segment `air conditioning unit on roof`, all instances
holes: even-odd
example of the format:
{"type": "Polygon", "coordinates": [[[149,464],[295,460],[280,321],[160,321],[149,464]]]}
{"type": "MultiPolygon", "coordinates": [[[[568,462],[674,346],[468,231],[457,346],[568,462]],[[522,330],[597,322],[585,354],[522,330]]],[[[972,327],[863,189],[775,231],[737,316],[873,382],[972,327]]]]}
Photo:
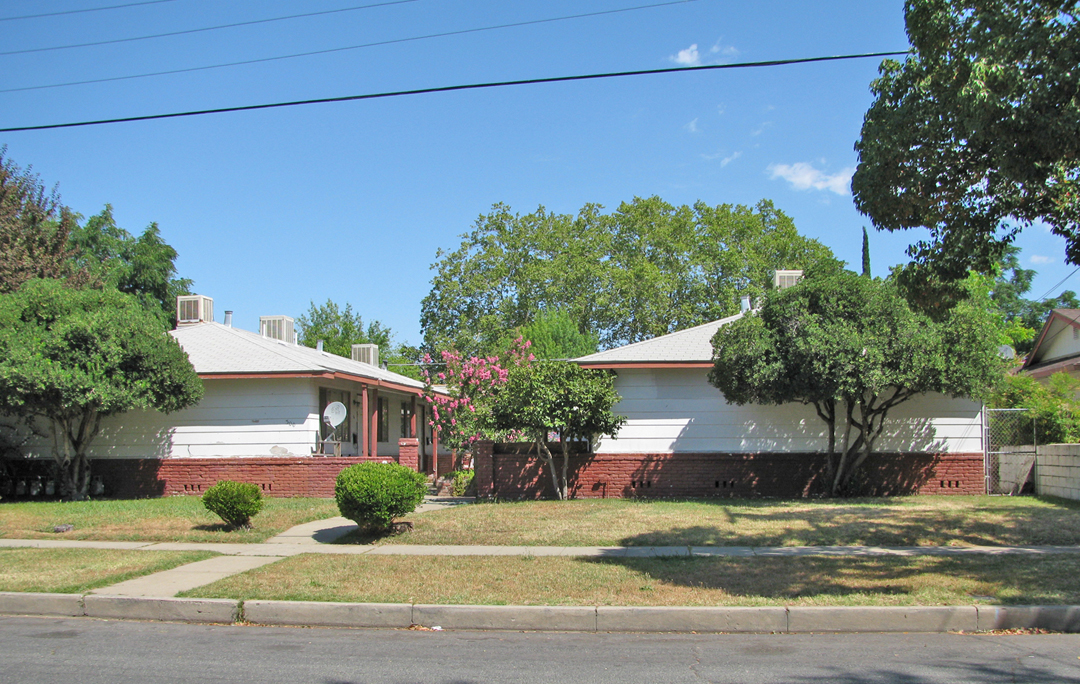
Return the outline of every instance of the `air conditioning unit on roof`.
{"type": "Polygon", "coordinates": [[[260,334],[264,337],[281,341],[290,344],[296,344],[294,319],[290,317],[282,315],[276,316],[260,316],[260,334]]]}
{"type": "Polygon", "coordinates": [[[200,295],[185,295],[177,297],[177,326],[191,325],[213,321],[213,302],[212,298],[200,295]]]}
{"type": "Polygon", "coordinates": [[[351,352],[352,360],[379,367],[379,346],[376,344],[354,344],[351,348],[351,352]]]}

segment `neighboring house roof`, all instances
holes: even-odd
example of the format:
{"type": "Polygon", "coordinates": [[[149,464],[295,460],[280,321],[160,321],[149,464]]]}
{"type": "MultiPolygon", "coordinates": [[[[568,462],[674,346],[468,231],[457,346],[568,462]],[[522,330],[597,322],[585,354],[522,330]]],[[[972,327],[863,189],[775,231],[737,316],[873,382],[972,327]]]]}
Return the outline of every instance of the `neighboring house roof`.
{"type": "Polygon", "coordinates": [[[1080,344],[1061,344],[1080,337],[1080,332],[1068,333],[1066,331],[1080,331],[1080,309],[1069,309],[1059,308],[1051,311],[1038,337],[1032,350],[1028,355],[1020,371],[1038,377],[1042,377],[1058,371],[1075,370],[1080,361],[1080,344]],[[1069,333],[1069,339],[1060,337],[1069,333]]]}
{"type": "Polygon", "coordinates": [[[739,319],[745,314],[741,313],[733,316],[654,338],[575,359],[576,363],[586,367],[597,368],[642,367],[700,367],[711,366],[713,357],[712,338],[720,327],[739,319]]]}
{"type": "Polygon", "coordinates": [[[206,322],[182,327],[170,332],[186,352],[197,373],[205,379],[278,376],[333,377],[359,381],[417,394],[424,389],[424,383],[378,367],[300,345],[286,343],[251,332],[213,322],[206,322]]]}

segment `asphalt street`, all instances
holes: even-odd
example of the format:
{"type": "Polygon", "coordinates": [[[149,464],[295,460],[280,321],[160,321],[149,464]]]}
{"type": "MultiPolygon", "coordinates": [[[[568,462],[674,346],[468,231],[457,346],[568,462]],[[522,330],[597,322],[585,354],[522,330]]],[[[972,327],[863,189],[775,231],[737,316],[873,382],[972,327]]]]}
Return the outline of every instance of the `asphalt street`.
{"type": "Polygon", "coordinates": [[[588,682],[597,684],[637,682],[794,683],[1008,683],[1080,682],[1080,635],[845,634],[841,635],[607,634],[322,629],[224,626],[66,618],[0,617],[0,682],[84,684],[139,682],[240,682],[346,684],[517,682],[530,683],[588,682]]]}

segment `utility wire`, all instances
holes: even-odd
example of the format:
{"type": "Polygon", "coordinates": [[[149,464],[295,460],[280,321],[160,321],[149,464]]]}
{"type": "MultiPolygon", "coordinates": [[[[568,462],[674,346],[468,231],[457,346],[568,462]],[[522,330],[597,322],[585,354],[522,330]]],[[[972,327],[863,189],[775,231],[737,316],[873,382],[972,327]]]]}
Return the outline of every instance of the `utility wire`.
{"type": "Polygon", "coordinates": [[[414,95],[523,85],[590,80],[694,71],[764,67],[906,55],[908,51],[883,52],[729,64],[669,68],[529,79],[436,87],[378,93],[239,106],[200,110],[65,123],[17,127],[0,128],[0,132],[15,132],[79,127],[97,125],[173,118],[298,106],[303,105],[343,102],[414,95]]]}
{"type": "Polygon", "coordinates": [[[410,3],[418,0],[394,0],[380,3],[292,15],[240,22],[228,24],[140,36],[83,43],[0,52],[0,56],[5,56],[80,48],[139,41],[233,28],[317,16],[327,15],[380,7],[410,3]]]}
{"type": "Polygon", "coordinates": [[[211,65],[131,75],[16,88],[0,89],[0,93],[28,91],[116,81],[192,72],[276,61],[355,50],[359,49],[445,37],[540,24],[628,12],[693,2],[697,0],[673,0],[671,1],[633,7],[519,22],[388,40],[350,46],[278,56],[211,65]]]}
{"type": "Polygon", "coordinates": [[[1080,271],[1080,267],[1078,267],[1055,285],[1048,289],[1048,291],[1041,297],[1036,301],[1042,301],[1046,300],[1049,294],[1055,290],[1069,279],[1079,271],[1080,271]]]}
{"type": "Polygon", "coordinates": [[[30,15],[26,15],[10,17],[0,17],[0,22],[57,16],[101,11],[131,7],[164,3],[175,1],[173,0],[145,0],[147,1],[102,7],[63,11],[30,15]]]}

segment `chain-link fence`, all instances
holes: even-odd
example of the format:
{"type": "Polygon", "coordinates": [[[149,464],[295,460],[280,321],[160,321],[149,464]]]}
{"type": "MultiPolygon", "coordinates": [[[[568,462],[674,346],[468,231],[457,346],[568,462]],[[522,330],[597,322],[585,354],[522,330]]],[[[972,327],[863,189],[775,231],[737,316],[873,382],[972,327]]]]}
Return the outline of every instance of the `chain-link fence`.
{"type": "Polygon", "coordinates": [[[1014,495],[1019,494],[1030,480],[1036,459],[1037,439],[1034,418],[1028,409],[985,409],[984,414],[985,474],[987,494],[1014,495]]]}

